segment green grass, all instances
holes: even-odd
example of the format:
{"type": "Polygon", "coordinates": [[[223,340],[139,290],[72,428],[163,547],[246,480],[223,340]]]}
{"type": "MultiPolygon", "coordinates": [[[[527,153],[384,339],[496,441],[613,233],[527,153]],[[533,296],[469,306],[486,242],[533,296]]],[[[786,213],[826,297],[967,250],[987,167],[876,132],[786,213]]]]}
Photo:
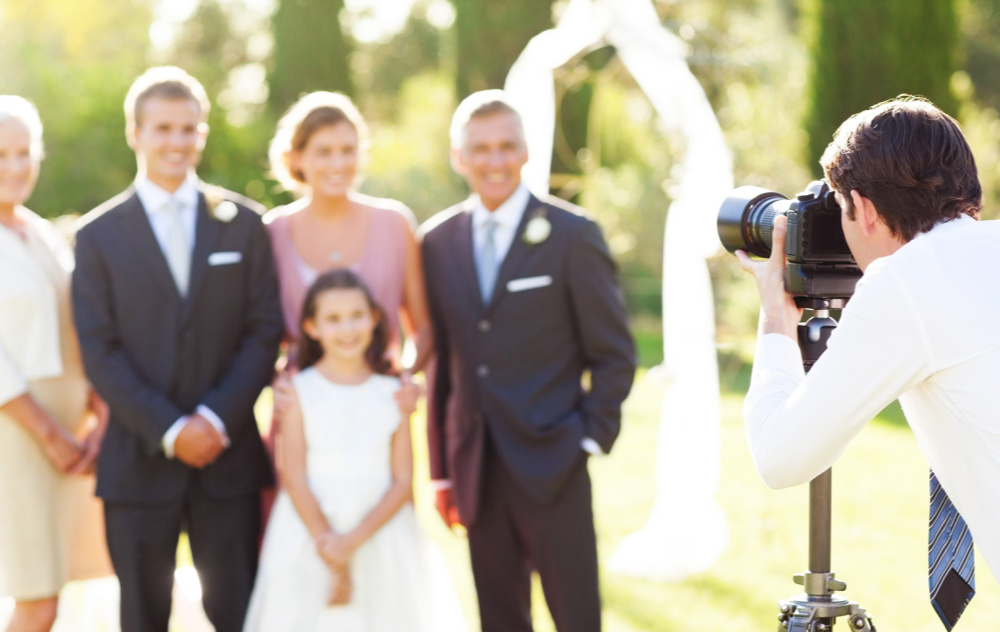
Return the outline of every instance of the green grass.
{"type": "MultiPolygon", "coordinates": [[[[753,632],[776,629],[777,602],[802,592],[790,577],[807,567],[807,487],[778,491],[768,490],[757,477],[744,439],[741,416],[742,399],[749,380],[749,369],[735,352],[720,352],[722,390],[722,480],[717,498],[729,518],[730,543],[713,568],[679,583],[660,583],[619,576],[602,569],[605,632],[753,632]]],[[[943,629],[927,600],[926,565],[927,466],[897,405],[893,405],[866,428],[846,451],[834,469],[832,568],[849,586],[843,595],[867,609],[879,631],[939,632],[943,629]]],[[[663,390],[641,371],[625,407],[623,431],[610,457],[590,460],[600,560],[605,563],[625,536],[644,526],[655,494],[654,470],[663,390]]],[[[423,410],[414,419],[417,512],[421,523],[443,552],[472,632],[479,631],[475,594],[465,540],[445,529],[433,509],[427,482],[427,462],[423,410]]],[[[980,558],[978,592],[957,628],[958,632],[995,629],[1000,609],[1000,588],[980,558]]],[[[646,368],[662,359],[661,341],[654,326],[635,328],[640,356],[646,368]]],[[[538,632],[554,632],[537,580],[533,596],[535,627],[538,632]]],[[[261,418],[270,417],[267,393],[257,409],[261,418]]],[[[846,621],[840,620],[836,630],[847,630],[846,621]]]]}
{"type": "MultiPolygon", "coordinates": [[[[602,571],[605,632],[661,631],[682,632],[776,630],[777,602],[802,591],[790,578],[807,567],[807,488],[778,491],[767,490],[756,475],[743,435],[741,413],[743,392],[730,390],[724,393],[722,413],[722,481],[717,497],[728,516],[731,540],[713,569],[682,582],[668,584],[628,578],[602,571]]],[[[834,468],[832,567],[849,588],[843,595],[866,608],[880,631],[939,632],[943,629],[927,600],[926,565],[927,468],[913,437],[895,406],[862,432],[834,468]]],[[[626,535],[643,527],[655,493],[654,472],[662,390],[641,376],[625,407],[624,430],[610,457],[591,461],[600,558],[604,563],[626,535]]],[[[431,508],[426,490],[418,490],[418,511],[423,523],[446,555],[473,631],[479,630],[465,541],[445,531],[431,508]]],[[[980,559],[978,592],[956,630],[994,630],[1000,609],[1000,588],[980,559]]],[[[534,593],[536,631],[554,630],[539,589],[534,593]]],[[[747,370],[731,363],[732,372],[723,373],[723,383],[745,389],[747,370]]],[[[425,454],[417,427],[418,473],[425,472],[425,454]]],[[[849,629],[842,619],[836,629],[849,629]]]]}

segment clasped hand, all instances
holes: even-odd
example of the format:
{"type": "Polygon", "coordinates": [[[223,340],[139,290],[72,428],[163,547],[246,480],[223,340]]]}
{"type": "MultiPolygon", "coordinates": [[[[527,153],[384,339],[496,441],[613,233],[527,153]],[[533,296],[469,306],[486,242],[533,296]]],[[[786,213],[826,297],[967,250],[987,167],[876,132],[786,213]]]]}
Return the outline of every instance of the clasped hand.
{"type": "Polygon", "coordinates": [[[174,453],[175,457],[189,466],[201,469],[213,463],[228,445],[224,436],[204,417],[196,413],[189,416],[187,422],[177,436],[174,446],[174,453]]]}
{"type": "Polygon", "coordinates": [[[317,536],[315,540],[317,551],[332,573],[330,594],[328,601],[328,605],[344,605],[350,602],[352,587],[350,572],[350,561],[354,554],[356,547],[347,536],[339,535],[329,530],[317,536]]]}

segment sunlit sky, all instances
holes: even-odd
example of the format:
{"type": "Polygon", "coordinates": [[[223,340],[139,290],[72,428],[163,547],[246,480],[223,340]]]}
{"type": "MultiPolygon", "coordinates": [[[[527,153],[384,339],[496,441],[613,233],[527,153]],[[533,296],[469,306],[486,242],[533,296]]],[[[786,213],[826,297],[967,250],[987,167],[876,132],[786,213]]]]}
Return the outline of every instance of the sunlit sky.
{"type": "MultiPolygon", "coordinates": [[[[415,0],[345,0],[345,8],[353,13],[367,13],[367,16],[357,21],[354,28],[354,36],[361,41],[375,41],[399,31],[403,26],[415,0]]],[[[150,35],[154,45],[163,48],[169,44],[176,26],[185,21],[197,7],[199,0],[159,0],[155,12],[156,20],[150,30],[150,35]]],[[[259,15],[267,15],[274,10],[276,0],[221,0],[225,4],[241,4],[247,11],[259,15]]]]}

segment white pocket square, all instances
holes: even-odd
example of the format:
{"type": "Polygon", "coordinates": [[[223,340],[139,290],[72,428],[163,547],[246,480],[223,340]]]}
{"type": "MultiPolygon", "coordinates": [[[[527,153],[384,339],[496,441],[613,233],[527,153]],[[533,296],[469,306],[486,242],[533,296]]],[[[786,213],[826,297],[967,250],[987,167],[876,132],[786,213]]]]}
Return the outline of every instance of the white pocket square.
{"type": "Polygon", "coordinates": [[[549,286],[554,281],[551,275],[543,275],[541,276],[529,277],[518,279],[513,279],[507,283],[507,290],[512,293],[549,286]]]}
{"type": "Polygon", "coordinates": [[[238,263],[238,262],[242,261],[242,253],[237,251],[224,251],[211,253],[208,258],[208,264],[211,266],[218,266],[238,263]]]}

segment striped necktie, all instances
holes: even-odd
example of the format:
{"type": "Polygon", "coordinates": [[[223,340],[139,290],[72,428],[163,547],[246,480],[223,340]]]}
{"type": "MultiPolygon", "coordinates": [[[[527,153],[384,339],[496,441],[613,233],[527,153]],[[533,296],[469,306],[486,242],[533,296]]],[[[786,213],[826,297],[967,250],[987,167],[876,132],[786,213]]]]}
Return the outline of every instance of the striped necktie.
{"type": "Polygon", "coordinates": [[[929,563],[929,583],[931,603],[947,629],[951,631],[975,593],[973,541],[965,522],[952,503],[932,470],[930,476],[929,563]]]}

